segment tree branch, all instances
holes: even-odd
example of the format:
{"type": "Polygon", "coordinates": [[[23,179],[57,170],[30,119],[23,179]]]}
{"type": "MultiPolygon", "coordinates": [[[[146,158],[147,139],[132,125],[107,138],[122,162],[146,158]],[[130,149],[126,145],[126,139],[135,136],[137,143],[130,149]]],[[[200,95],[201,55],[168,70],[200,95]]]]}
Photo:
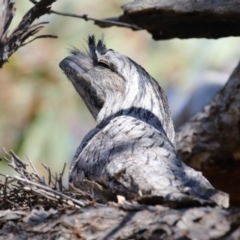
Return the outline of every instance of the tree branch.
{"type": "Polygon", "coordinates": [[[167,240],[176,239],[239,239],[240,235],[240,212],[237,210],[228,211],[219,209],[213,209],[204,207],[189,209],[172,209],[160,206],[144,206],[126,203],[121,206],[116,204],[112,204],[85,208],[75,211],[67,209],[48,209],[41,207],[28,212],[7,210],[1,212],[1,225],[2,229],[0,235],[5,239],[11,239],[13,232],[16,239],[60,239],[58,238],[67,239],[125,239],[163,239],[167,240]]]}
{"type": "MultiPolygon", "coordinates": [[[[41,29],[46,22],[31,25],[35,20],[44,15],[50,13],[50,5],[57,0],[42,0],[36,3],[25,15],[22,20],[16,28],[8,38],[7,34],[7,30],[9,26],[14,15],[15,10],[13,7],[13,3],[10,2],[10,0],[0,0],[0,4],[2,12],[0,19],[1,20],[0,27],[0,69],[6,61],[7,62],[8,58],[20,47],[26,45],[25,40],[34,35],[41,29]]],[[[56,36],[50,35],[41,35],[34,38],[36,39],[45,37],[56,38],[56,36]]],[[[32,42],[34,40],[30,40],[28,43],[32,42]]]]}
{"type": "MultiPolygon", "coordinates": [[[[240,30],[239,26],[240,18],[240,3],[236,0],[231,0],[227,1],[221,0],[217,1],[201,0],[140,0],[128,3],[123,6],[124,14],[118,17],[114,18],[116,23],[117,22],[132,24],[148,31],[152,35],[153,39],[158,40],[177,38],[185,39],[188,38],[218,38],[232,36],[240,36],[240,30]]],[[[102,27],[106,27],[106,25],[102,25],[100,21],[95,23],[102,27]]]]}
{"type": "Polygon", "coordinates": [[[63,16],[78,18],[83,19],[86,21],[94,21],[96,25],[97,24],[101,24],[99,25],[107,27],[114,26],[116,26],[130,28],[133,30],[141,30],[141,28],[135,25],[130,24],[126,23],[123,23],[118,21],[114,21],[114,19],[99,19],[88,17],[88,15],[86,14],[81,15],[66,13],[59,12],[57,11],[51,10],[50,12],[54,14],[60,15],[63,16]]]}

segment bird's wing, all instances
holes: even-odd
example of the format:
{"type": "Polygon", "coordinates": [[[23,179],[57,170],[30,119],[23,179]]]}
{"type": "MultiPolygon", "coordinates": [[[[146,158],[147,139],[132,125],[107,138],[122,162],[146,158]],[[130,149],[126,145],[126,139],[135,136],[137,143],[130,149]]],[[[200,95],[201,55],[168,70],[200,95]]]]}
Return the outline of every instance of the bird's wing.
{"type": "Polygon", "coordinates": [[[90,190],[88,185],[84,184],[84,179],[99,183],[111,192],[111,194],[122,195],[128,198],[145,195],[155,195],[164,197],[175,196],[175,200],[184,196],[191,195],[197,198],[202,198],[208,200],[208,196],[204,196],[208,189],[214,189],[211,185],[203,176],[192,169],[185,166],[178,156],[173,145],[168,139],[165,134],[142,121],[132,117],[126,116],[121,116],[114,119],[105,127],[93,136],[76,160],[75,164],[70,173],[70,177],[74,185],[84,190],[90,190]]]}

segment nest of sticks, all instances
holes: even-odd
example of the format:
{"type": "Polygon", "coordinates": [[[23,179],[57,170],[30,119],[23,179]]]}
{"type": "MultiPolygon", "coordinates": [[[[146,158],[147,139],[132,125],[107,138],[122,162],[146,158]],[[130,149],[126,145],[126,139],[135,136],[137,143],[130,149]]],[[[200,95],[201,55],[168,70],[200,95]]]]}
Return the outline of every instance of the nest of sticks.
{"type": "Polygon", "coordinates": [[[9,209],[14,210],[30,210],[39,206],[47,208],[75,208],[75,209],[93,204],[94,202],[92,196],[75,188],[70,183],[68,189],[63,186],[63,175],[65,170],[66,164],[64,164],[63,169],[60,174],[53,174],[50,168],[42,163],[42,165],[48,173],[47,179],[39,175],[36,169],[29,158],[27,156],[28,163],[23,161],[12,151],[8,152],[4,149],[6,155],[4,158],[8,164],[19,176],[12,177],[0,173],[1,177],[2,175],[4,180],[0,180],[0,210],[5,210],[9,209]],[[30,165],[31,169],[29,172],[26,167],[30,165]]]}

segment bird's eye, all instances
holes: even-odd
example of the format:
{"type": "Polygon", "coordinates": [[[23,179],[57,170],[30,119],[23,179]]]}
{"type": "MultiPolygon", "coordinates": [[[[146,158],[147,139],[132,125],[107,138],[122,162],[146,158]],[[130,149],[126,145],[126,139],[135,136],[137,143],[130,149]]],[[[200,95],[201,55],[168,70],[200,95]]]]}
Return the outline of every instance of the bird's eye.
{"type": "Polygon", "coordinates": [[[103,62],[98,62],[98,66],[105,68],[110,69],[110,67],[107,63],[103,62]]]}

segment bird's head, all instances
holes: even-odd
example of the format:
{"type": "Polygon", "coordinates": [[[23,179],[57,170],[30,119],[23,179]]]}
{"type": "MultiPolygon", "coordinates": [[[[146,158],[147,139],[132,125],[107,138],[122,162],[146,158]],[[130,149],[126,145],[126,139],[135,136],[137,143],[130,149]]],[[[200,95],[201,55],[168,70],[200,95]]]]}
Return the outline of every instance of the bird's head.
{"type": "Polygon", "coordinates": [[[69,56],[60,62],[60,67],[64,72],[70,80],[81,97],[82,98],[95,119],[96,119],[106,100],[108,94],[113,94],[119,91],[123,92],[124,84],[122,83],[123,79],[116,74],[113,73],[107,66],[102,63],[98,61],[97,54],[95,53],[103,53],[107,51],[103,41],[99,40],[97,44],[96,44],[94,36],[90,36],[88,40],[89,50],[87,53],[82,52],[76,49],[71,50],[72,55],[69,56]]]}
{"type": "Polygon", "coordinates": [[[71,53],[73,54],[67,57],[60,63],[60,67],[71,81],[75,88],[82,98],[95,119],[98,125],[104,125],[113,118],[120,115],[130,115],[149,123],[155,127],[165,131],[172,142],[174,142],[174,131],[167,99],[163,91],[156,81],[139,65],[129,58],[111,49],[107,49],[102,40],[96,42],[94,36],[89,36],[88,43],[89,50],[87,54],[75,49],[71,53]]]}

